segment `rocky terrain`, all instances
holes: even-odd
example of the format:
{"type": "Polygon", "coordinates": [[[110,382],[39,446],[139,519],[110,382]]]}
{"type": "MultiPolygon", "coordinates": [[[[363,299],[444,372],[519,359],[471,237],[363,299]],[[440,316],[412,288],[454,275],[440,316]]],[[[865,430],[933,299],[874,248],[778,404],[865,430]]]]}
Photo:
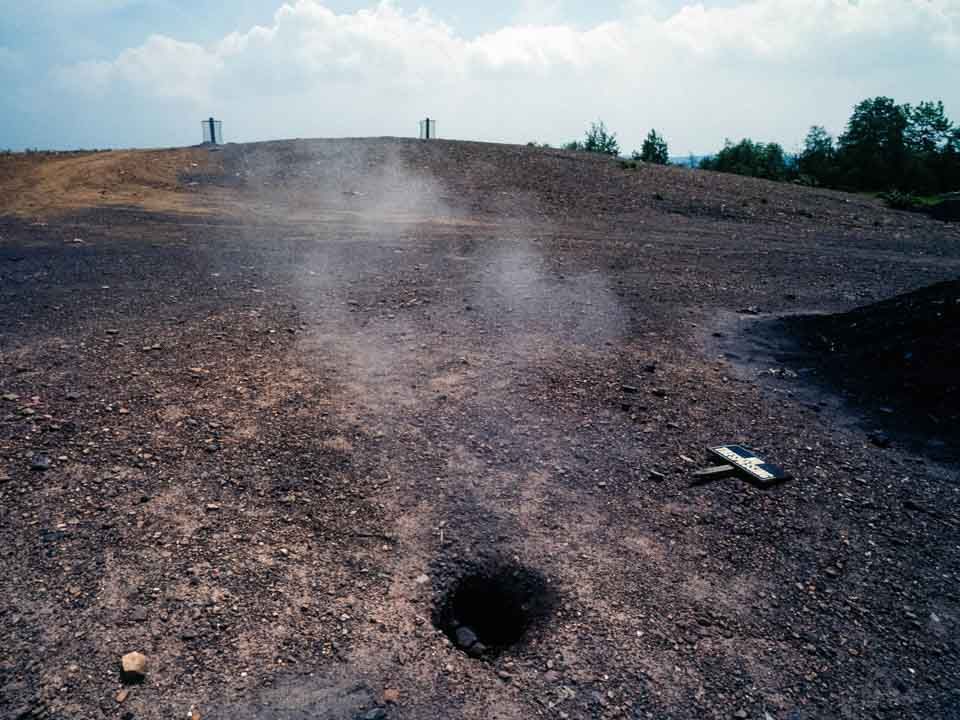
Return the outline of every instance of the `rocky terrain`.
{"type": "Polygon", "coordinates": [[[960,226],[884,208],[874,199],[679,168],[622,169],[617,162],[578,153],[480,143],[372,139],[280,142],[162,151],[0,158],[0,716],[4,718],[345,718],[943,718],[960,716],[960,559],[955,409],[950,360],[955,354],[960,226]],[[708,446],[742,442],[791,472],[793,480],[764,490],[736,477],[694,485],[690,473],[709,464],[708,446]]]}

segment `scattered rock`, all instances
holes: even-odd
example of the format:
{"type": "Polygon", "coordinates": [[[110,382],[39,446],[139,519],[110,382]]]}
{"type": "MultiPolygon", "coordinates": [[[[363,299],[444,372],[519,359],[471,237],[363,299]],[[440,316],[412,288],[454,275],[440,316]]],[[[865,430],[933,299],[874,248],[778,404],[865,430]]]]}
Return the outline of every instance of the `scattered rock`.
{"type": "Polygon", "coordinates": [[[123,656],[121,660],[122,671],[125,680],[130,681],[139,681],[143,679],[146,673],[147,665],[147,658],[142,653],[134,651],[123,656]]]}
{"type": "Polygon", "coordinates": [[[51,467],[52,463],[51,458],[44,454],[36,454],[31,461],[31,470],[38,471],[46,471],[51,467]]]}
{"type": "Polygon", "coordinates": [[[871,443],[880,448],[887,448],[891,446],[892,442],[888,435],[880,431],[877,431],[869,435],[869,439],[871,443]]]}
{"type": "Polygon", "coordinates": [[[128,688],[122,688],[115,694],[115,699],[118,704],[122,704],[126,700],[129,695],[130,691],[128,688]]]}
{"type": "Polygon", "coordinates": [[[466,650],[467,654],[471,657],[475,658],[479,658],[486,654],[488,650],[487,646],[482,643],[477,641],[466,650]]]}
{"type": "Polygon", "coordinates": [[[358,720],[384,720],[387,716],[386,710],[382,708],[374,708],[359,716],[358,715],[358,720]]]}
{"type": "Polygon", "coordinates": [[[456,642],[459,647],[465,650],[477,643],[478,639],[474,631],[470,628],[466,626],[462,626],[456,629],[456,642]]]}

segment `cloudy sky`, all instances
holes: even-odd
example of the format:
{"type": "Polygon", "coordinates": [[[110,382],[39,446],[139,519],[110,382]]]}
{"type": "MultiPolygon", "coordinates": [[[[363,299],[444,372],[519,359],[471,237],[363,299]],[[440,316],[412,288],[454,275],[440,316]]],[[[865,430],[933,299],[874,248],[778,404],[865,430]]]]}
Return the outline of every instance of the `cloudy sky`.
{"type": "Polygon", "coordinates": [[[942,98],[951,117],[960,121],[960,0],[638,0],[579,2],[560,0],[399,0],[378,3],[343,0],[0,0],[0,149],[193,145],[201,139],[200,120],[212,114],[223,121],[227,140],[241,141],[293,137],[415,135],[419,117],[436,117],[442,137],[512,142],[543,141],[556,144],[578,137],[592,120],[600,119],[617,132],[625,151],[639,146],[651,126],[664,133],[674,155],[714,151],[726,137],[774,140],[794,149],[813,122],[839,133],[855,102],[881,93],[905,102],[942,98]]]}

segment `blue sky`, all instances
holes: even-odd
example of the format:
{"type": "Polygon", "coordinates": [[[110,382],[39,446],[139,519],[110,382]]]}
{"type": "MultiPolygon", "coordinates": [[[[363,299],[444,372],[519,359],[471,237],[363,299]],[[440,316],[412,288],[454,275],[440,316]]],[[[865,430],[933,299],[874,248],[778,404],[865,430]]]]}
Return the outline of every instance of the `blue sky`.
{"type": "Polygon", "coordinates": [[[759,0],[694,3],[681,0],[626,0],[609,3],[576,3],[557,0],[371,3],[352,0],[235,0],[228,3],[199,0],[0,0],[0,147],[111,147],[184,145],[199,141],[199,119],[212,113],[223,119],[228,141],[317,136],[414,134],[419,116],[437,116],[442,136],[513,142],[536,140],[558,143],[579,136],[592,119],[602,119],[618,133],[626,150],[638,146],[651,126],[665,133],[674,154],[714,151],[726,137],[750,136],[795,147],[810,124],[821,123],[837,133],[857,100],[882,93],[906,102],[943,98],[951,117],[960,118],[960,0],[759,0]]]}

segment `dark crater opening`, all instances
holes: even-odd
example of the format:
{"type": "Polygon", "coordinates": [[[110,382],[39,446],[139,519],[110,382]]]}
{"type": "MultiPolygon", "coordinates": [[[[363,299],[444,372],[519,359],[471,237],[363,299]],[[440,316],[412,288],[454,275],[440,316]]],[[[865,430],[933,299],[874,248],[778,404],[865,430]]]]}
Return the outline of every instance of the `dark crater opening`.
{"type": "Polygon", "coordinates": [[[490,568],[471,567],[450,583],[446,591],[440,598],[434,612],[434,625],[445,633],[457,647],[472,657],[492,657],[522,641],[533,626],[551,614],[555,606],[555,593],[544,578],[537,572],[518,565],[501,565],[490,568]]]}

